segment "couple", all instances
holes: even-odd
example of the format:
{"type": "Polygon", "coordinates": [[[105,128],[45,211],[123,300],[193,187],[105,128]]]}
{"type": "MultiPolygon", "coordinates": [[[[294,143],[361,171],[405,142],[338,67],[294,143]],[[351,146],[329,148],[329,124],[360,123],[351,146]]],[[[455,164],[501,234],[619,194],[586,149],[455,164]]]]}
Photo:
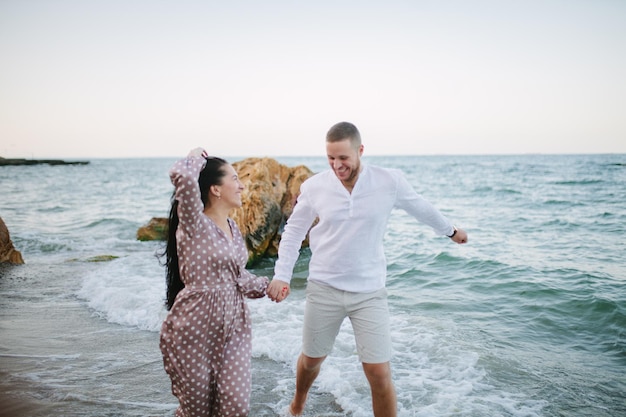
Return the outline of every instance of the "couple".
{"type": "Polygon", "coordinates": [[[273,280],[253,275],[245,269],[248,253],[240,231],[228,214],[230,210],[241,206],[240,194],[243,187],[233,167],[221,158],[209,158],[202,149],[193,150],[186,159],[177,162],[169,172],[175,188],[170,215],[170,224],[166,255],[168,313],[161,330],[161,347],[165,369],[171,378],[173,394],[180,400],[176,417],[204,416],[241,417],[249,415],[251,387],[251,321],[244,299],[268,296],[272,301],[281,302],[289,295],[292,272],[302,243],[315,219],[320,219],[309,235],[311,254],[304,321],[302,352],[297,363],[296,392],[285,414],[295,416],[302,414],[307,396],[325,358],[331,351],[342,322],[346,316],[352,321],[359,356],[372,393],[374,417],[396,417],[396,397],[390,370],[391,343],[386,288],[386,265],[383,248],[383,236],[392,208],[400,208],[458,244],[467,243],[467,232],[456,228],[436,209],[413,190],[400,171],[361,164],[363,149],[359,132],[352,123],[342,122],[331,127],[326,136],[327,157],[331,169],[315,175],[303,183],[299,197],[282,235],[273,280]]]}

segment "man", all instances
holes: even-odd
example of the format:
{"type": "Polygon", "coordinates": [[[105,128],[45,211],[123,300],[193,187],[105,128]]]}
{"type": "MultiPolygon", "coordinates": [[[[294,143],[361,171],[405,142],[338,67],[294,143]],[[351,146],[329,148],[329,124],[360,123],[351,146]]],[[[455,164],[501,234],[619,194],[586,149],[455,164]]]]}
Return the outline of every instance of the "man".
{"type": "Polygon", "coordinates": [[[302,352],[297,361],[296,391],[288,412],[295,416],[302,414],[308,393],[320,370],[322,362],[331,351],[343,320],[349,316],[353,326],[358,354],[371,389],[374,417],[396,417],[396,396],[390,370],[391,342],[386,287],[386,263],[383,246],[384,233],[392,209],[399,208],[431,227],[440,235],[445,235],[460,244],[468,242],[466,232],[453,226],[439,211],[414,191],[400,171],[361,164],[363,147],[358,129],[352,123],[342,122],[331,127],[326,136],[327,157],[331,169],[314,175],[302,184],[299,197],[282,235],[273,279],[266,292],[273,301],[280,302],[290,293],[289,285],[301,243],[310,229],[309,240],[311,253],[304,320],[302,352]],[[318,224],[309,229],[317,217],[318,224]]]}

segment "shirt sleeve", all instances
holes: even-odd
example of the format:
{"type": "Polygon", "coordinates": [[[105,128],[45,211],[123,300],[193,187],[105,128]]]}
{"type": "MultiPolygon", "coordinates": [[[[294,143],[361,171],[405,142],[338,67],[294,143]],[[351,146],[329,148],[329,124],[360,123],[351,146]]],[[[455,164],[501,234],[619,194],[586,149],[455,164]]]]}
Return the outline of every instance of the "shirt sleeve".
{"type": "Polygon", "coordinates": [[[202,202],[198,182],[199,175],[206,164],[206,160],[202,157],[190,157],[177,161],[170,170],[169,174],[171,181],[175,188],[175,198],[178,202],[178,211],[179,223],[178,230],[182,230],[186,234],[191,236],[199,223],[204,207],[202,202]]]}
{"type": "Polygon", "coordinates": [[[274,279],[280,280],[289,283],[291,280],[295,264],[298,259],[302,243],[306,236],[317,215],[308,198],[305,186],[303,182],[302,192],[298,197],[296,204],[291,215],[288,219],[281,237],[278,252],[278,258],[275,265],[274,279]]]}
{"type": "Polygon", "coordinates": [[[404,210],[421,222],[429,226],[439,235],[443,235],[450,236],[454,230],[452,223],[436,208],[428,201],[415,191],[401,172],[397,171],[397,197],[396,206],[404,210]]]}

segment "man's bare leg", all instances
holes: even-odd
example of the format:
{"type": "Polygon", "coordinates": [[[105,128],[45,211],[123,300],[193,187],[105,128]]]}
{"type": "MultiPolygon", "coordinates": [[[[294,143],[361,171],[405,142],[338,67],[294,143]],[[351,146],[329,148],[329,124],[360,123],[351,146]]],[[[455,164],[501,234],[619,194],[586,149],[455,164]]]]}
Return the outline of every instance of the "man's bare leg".
{"type": "Polygon", "coordinates": [[[372,364],[363,363],[362,365],[366,376],[370,385],[372,395],[373,413],[375,417],[397,417],[397,399],[391,375],[391,371],[389,362],[384,363],[372,364]]]}
{"type": "Polygon", "coordinates": [[[302,354],[298,358],[297,366],[296,383],[296,391],[293,399],[290,405],[290,413],[295,416],[301,415],[304,409],[308,394],[309,391],[320,371],[322,362],[325,360],[325,357],[316,358],[312,358],[302,354]]]}

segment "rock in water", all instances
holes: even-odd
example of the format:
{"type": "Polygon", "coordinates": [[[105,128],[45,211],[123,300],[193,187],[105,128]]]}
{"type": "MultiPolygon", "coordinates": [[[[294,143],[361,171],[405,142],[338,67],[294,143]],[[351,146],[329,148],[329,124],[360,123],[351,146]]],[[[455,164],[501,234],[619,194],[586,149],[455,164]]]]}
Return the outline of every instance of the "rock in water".
{"type": "Polygon", "coordinates": [[[249,253],[249,263],[252,264],[264,256],[276,256],[282,230],[286,221],[291,214],[297,198],[301,183],[314,173],[307,167],[302,165],[291,168],[281,164],[271,158],[248,158],[233,164],[245,188],[242,194],[242,207],[233,211],[232,216],[239,226],[246,241],[249,253]]]}
{"type": "Polygon", "coordinates": [[[8,262],[14,264],[24,264],[24,261],[20,252],[16,250],[10,238],[10,235],[7,226],[0,216],[0,263],[8,262]]]}
{"type": "Polygon", "coordinates": [[[167,239],[168,223],[168,218],[152,218],[147,225],[140,227],[137,232],[137,239],[141,241],[166,240],[167,239]]]}

